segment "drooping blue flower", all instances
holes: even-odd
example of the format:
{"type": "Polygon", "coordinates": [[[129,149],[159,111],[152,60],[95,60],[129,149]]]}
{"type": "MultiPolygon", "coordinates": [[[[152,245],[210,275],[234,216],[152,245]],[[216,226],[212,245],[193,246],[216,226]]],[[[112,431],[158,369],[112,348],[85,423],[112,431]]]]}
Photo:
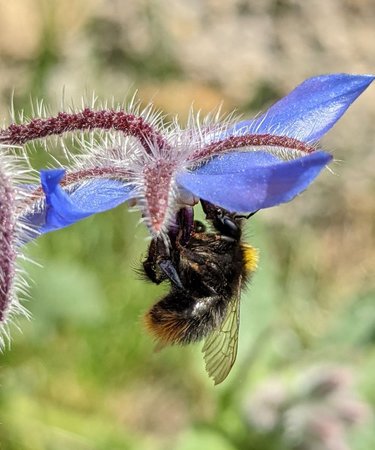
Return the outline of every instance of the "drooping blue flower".
{"type": "MultiPolygon", "coordinates": [[[[339,119],[351,104],[374,80],[374,76],[366,75],[333,74],[309,78],[257,119],[235,123],[192,125],[182,131],[177,125],[164,128],[160,126],[160,131],[149,135],[142,121],[142,128],[136,129],[138,122],[132,121],[128,134],[131,138],[127,138],[114,148],[105,148],[101,153],[87,156],[75,166],[65,171],[61,169],[41,171],[41,184],[43,190],[34,196],[35,202],[25,207],[24,220],[39,233],[60,229],[86,217],[115,207],[129,200],[137,203],[150,230],[154,234],[167,230],[171,219],[176,211],[185,204],[193,204],[200,198],[230,210],[244,213],[274,206],[289,201],[306,189],[319,173],[333,159],[330,154],[318,149],[317,142],[339,119]]],[[[97,128],[121,129],[114,120],[108,126],[109,111],[105,122],[98,122],[97,128]]]]}

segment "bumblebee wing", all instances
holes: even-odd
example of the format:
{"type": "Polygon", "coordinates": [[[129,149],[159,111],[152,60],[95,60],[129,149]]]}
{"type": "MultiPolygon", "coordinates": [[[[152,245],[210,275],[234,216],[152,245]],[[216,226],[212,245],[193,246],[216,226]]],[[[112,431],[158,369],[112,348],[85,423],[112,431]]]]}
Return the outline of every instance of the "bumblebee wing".
{"type": "Polygon", "coordinates": [[[210,377],[213,378],[215,385],[222,383],[228,375],[236,359],[238,346],[238,338],[240,315],[240,297],[241,279],[240,281],[236,295],[232,298],[228,306],[227,313],[219,329],[210,334],[206,339],[202,349],[206,365],[206,369],[210,377]]]}

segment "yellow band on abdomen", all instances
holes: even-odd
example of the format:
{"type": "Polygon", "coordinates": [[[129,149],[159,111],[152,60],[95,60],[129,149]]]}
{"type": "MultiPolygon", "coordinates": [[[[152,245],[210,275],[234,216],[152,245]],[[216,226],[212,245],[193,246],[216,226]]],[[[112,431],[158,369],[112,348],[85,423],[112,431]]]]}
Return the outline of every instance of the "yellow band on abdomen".
{"type": "Polygon", "coordinates": [[[242,249],[244,254],[245,266],[246,271],[250,272],[254,272],[257,268],[259,257],[259,253],[257,249],[248,244],[243,244],[242,242],[241,247],[242,249]]]}

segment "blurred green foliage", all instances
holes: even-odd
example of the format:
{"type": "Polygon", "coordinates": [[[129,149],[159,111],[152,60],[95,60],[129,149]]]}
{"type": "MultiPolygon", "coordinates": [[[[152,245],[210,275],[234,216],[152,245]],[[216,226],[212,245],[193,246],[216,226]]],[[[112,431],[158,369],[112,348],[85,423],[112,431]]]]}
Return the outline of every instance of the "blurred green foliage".
{"type": "MultiPolygon", "coordinates": [[[[364,188],[360,183],[350,195],[354,181],[321,178],[308,192],[291,204],[279,208],[280,212],[265,211],[251,220],[246,231],[248,241],[261,250],[260,267],[242,301],[239,355],[232,373],[224,384],[214,389],[205,372],[199,346],[166,349],[159,353],[154,353],[152,339],[143,331],[142,315],[166,290],[141,281],[136,272],[147,246],[147,231],[138,224],[138,213],[129,213],[124,206],[53,234],[47,235],[28,245],[27,255],[34,263],[22,261],[22,265],[31,276],[30,295],[26,305],[33,317],[18,324],[23,333],[13,326],[11,347],[1,356],[0,393],[0,448],[6,450],[89,450],[141,449],[274,450],[291,449],[280,430],[266,433],[249,424],[245,411],[246,401],[263,381],[276,377],[288,382],[308,367],[328,362],[353,366],[361,396],[370,405],[375,405],[375,316],[373,304],[375,292],[373,265],[375,237],[373,191],[373,177],[364,188]]],[[[167,106],[167,111],[186,106],[180,96],[185,85],[189,103],[195,100],[203,109],[222,96],[227,107],[235,103],[238,93],[231,98],[221,81],[194,76],[173,52],[167,35],[150,1],[145,11],[136,11],[140,30],[151,34],[150,43],[142,53],[127,33],[127,17],[116,20],[116,5],[107,9],[83,7],[81,21],[71,22],[70,47],[64,47],[61,36],[69,27],[60,15],[56,2],[26,1],[39,20],[40,34],[29,53],[20,56],[2,49],[0,71],[4,72],[2,111],[9,105],[11,91],[16,83],[15,109],[30,111],[29,96],[49,98],[76,77],[81,56],[84,63],[90,60],[88,84],[109,98],[128,89],[130,84],[143,87],[147,93],[160,89],[159,106],[167,106]],[[193,77],[199,88],[192,89],[188,81],[193,77]],[[15,78],[6,76],[8,68],[18,74],[15,78]]],[[[284,86],[270,83],[267,73],[242,99],[242,108],[248,115],[284,93],[284,86]]],[[[352,448],[358,450],[375,448],[374,422],[371,418],[350,437],[352,448]]],[[[269,2],[268,18],[285,13],[290,2],[269,2]]],[[[256,2],[241,2],[236,11],[257,18],[256,2]]],[[[39,148],[30,152],[35,165],[43,166],[48,159],[39,148]]],[[[323,59],[312,71],[325,72],[330,70],[323,59]]],[[[207,8],[202,13],[210,24],[217,16],[207,8]]],[[[4,8],[2,18],[7,21],[9,10],[4,8]]],[[[73,7],[69,1],[60,3],[67,8],[73,7]]]]}

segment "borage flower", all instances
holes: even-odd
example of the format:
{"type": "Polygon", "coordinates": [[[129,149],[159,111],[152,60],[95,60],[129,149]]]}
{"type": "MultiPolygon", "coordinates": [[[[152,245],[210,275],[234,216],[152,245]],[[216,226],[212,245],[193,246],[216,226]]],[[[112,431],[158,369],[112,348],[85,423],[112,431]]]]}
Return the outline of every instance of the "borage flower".
{"type": "Polygon", "coordinates": [[[333,74],[308,79],[264,114],[254,120],[235,122],[229,119],[222,121],[208,117],[202,122],[192,116],[185,130],[175,121],[166,126],[160,116],[153,114],[149,107],[142,111],[125,112],[119,109],[85,109],[81,112],[61,113],[54,117],[35,118],[27,123],[19,124],[15,123],[0,132],[0,279],[0,329],[5,327],[11,314],[20,310],[17,298],[16,267],[15,263],[19,250],[26,241],[41,234],[68,226],[91,215],[111,209],[129,200],[141,210],[142,216],[153,236],[163,236],[175,226],[176,212],[188,205],[192,206],[202,199],[233,212],[251,212],[289,201],[306,189],[319,173],[332,159],[331,155],[318,149],[317,142],[336,122],[356,98],[369,86],[375,77],[365,75],[333,74]],[[41,184],[37,186],[18,178],[24,175],[13,163],[14,153],[5,154],[6,146],[22,145],[30,141],[56,136],[64,137],[69,132],[90,132],[97,130],[102,131],[101,139],[84,140],[88,137],[84,133],[78,156],[70,155],[72,162],[71,167],[40,171],[41,184]]]}
{"type": "Polygon", "coordinates": [[[176,121],[164,128],[157,117],[147,121],[149,111],[138,116],[118,110],[105,110],[95,111],[88,108],[79,113],[61,113],[55,117],[34,120],[25,124],[14,124],[0,134],[1,142],[9,144],[23,144],[32,140],[74,131],[90,131],[96,129],[121,131],[126,139],[113,140],[95,151],[91,148],[85,155],[74,158],[74,164],[69,170],[59,169],[41,171],[41,188],[37,188],[25,204],[23,217],[38,234],[65,227],[93,214],[105,211],[131,199],[136,202],[152,234],[156,235],[167,230],[176,211],[186,204],[193,205],[200,198],[232,211],[250,212],[289,201],[304,190],[333,158],[330,154],[317,149],[316,143],[336,122],[351,104],[373,80],[373,76],[361,75],[335,74],[309,78],[257,119],[236,123],[205,120],[201,125],[191,119],[189,128],[181,129],[176,121]]]}
{"type": "Polygon", "coordinates": [[[184,205],[193,205],[201,198],[231,211],[248,212],[270,207],[289,201],[306,189],[319,173],[332,159],[331,155],[318,149],[317,142],[336,122],[356,98],[367,88],[374,78],[368,75],[333,74],[309,78],[257,119],[237,123],[207,119],[200,124],[192,118],[187,129],[181,129],[176,121],[164,127],[160,118],[151,118],[149,109],[137,115],[113,109],[96,111],[88,108],[78,113],[61,113],[54,117],[33,120],[25,124],[14,124],[0,134],[1,142],[9,144],[23,144],[32,140],[75,131],[91,131],[95,129],[122,132],[96,148],[89,146],[83,155],[74,158],[74,164],[68,169],[41,170],[41,188],[36,188],[24,206],[23,218],[39,234],[70,225],[83,218],[115,207],[129,200],[137,204],[150,231],[154,236],[167,231],[177,210],[184,205]]]}

